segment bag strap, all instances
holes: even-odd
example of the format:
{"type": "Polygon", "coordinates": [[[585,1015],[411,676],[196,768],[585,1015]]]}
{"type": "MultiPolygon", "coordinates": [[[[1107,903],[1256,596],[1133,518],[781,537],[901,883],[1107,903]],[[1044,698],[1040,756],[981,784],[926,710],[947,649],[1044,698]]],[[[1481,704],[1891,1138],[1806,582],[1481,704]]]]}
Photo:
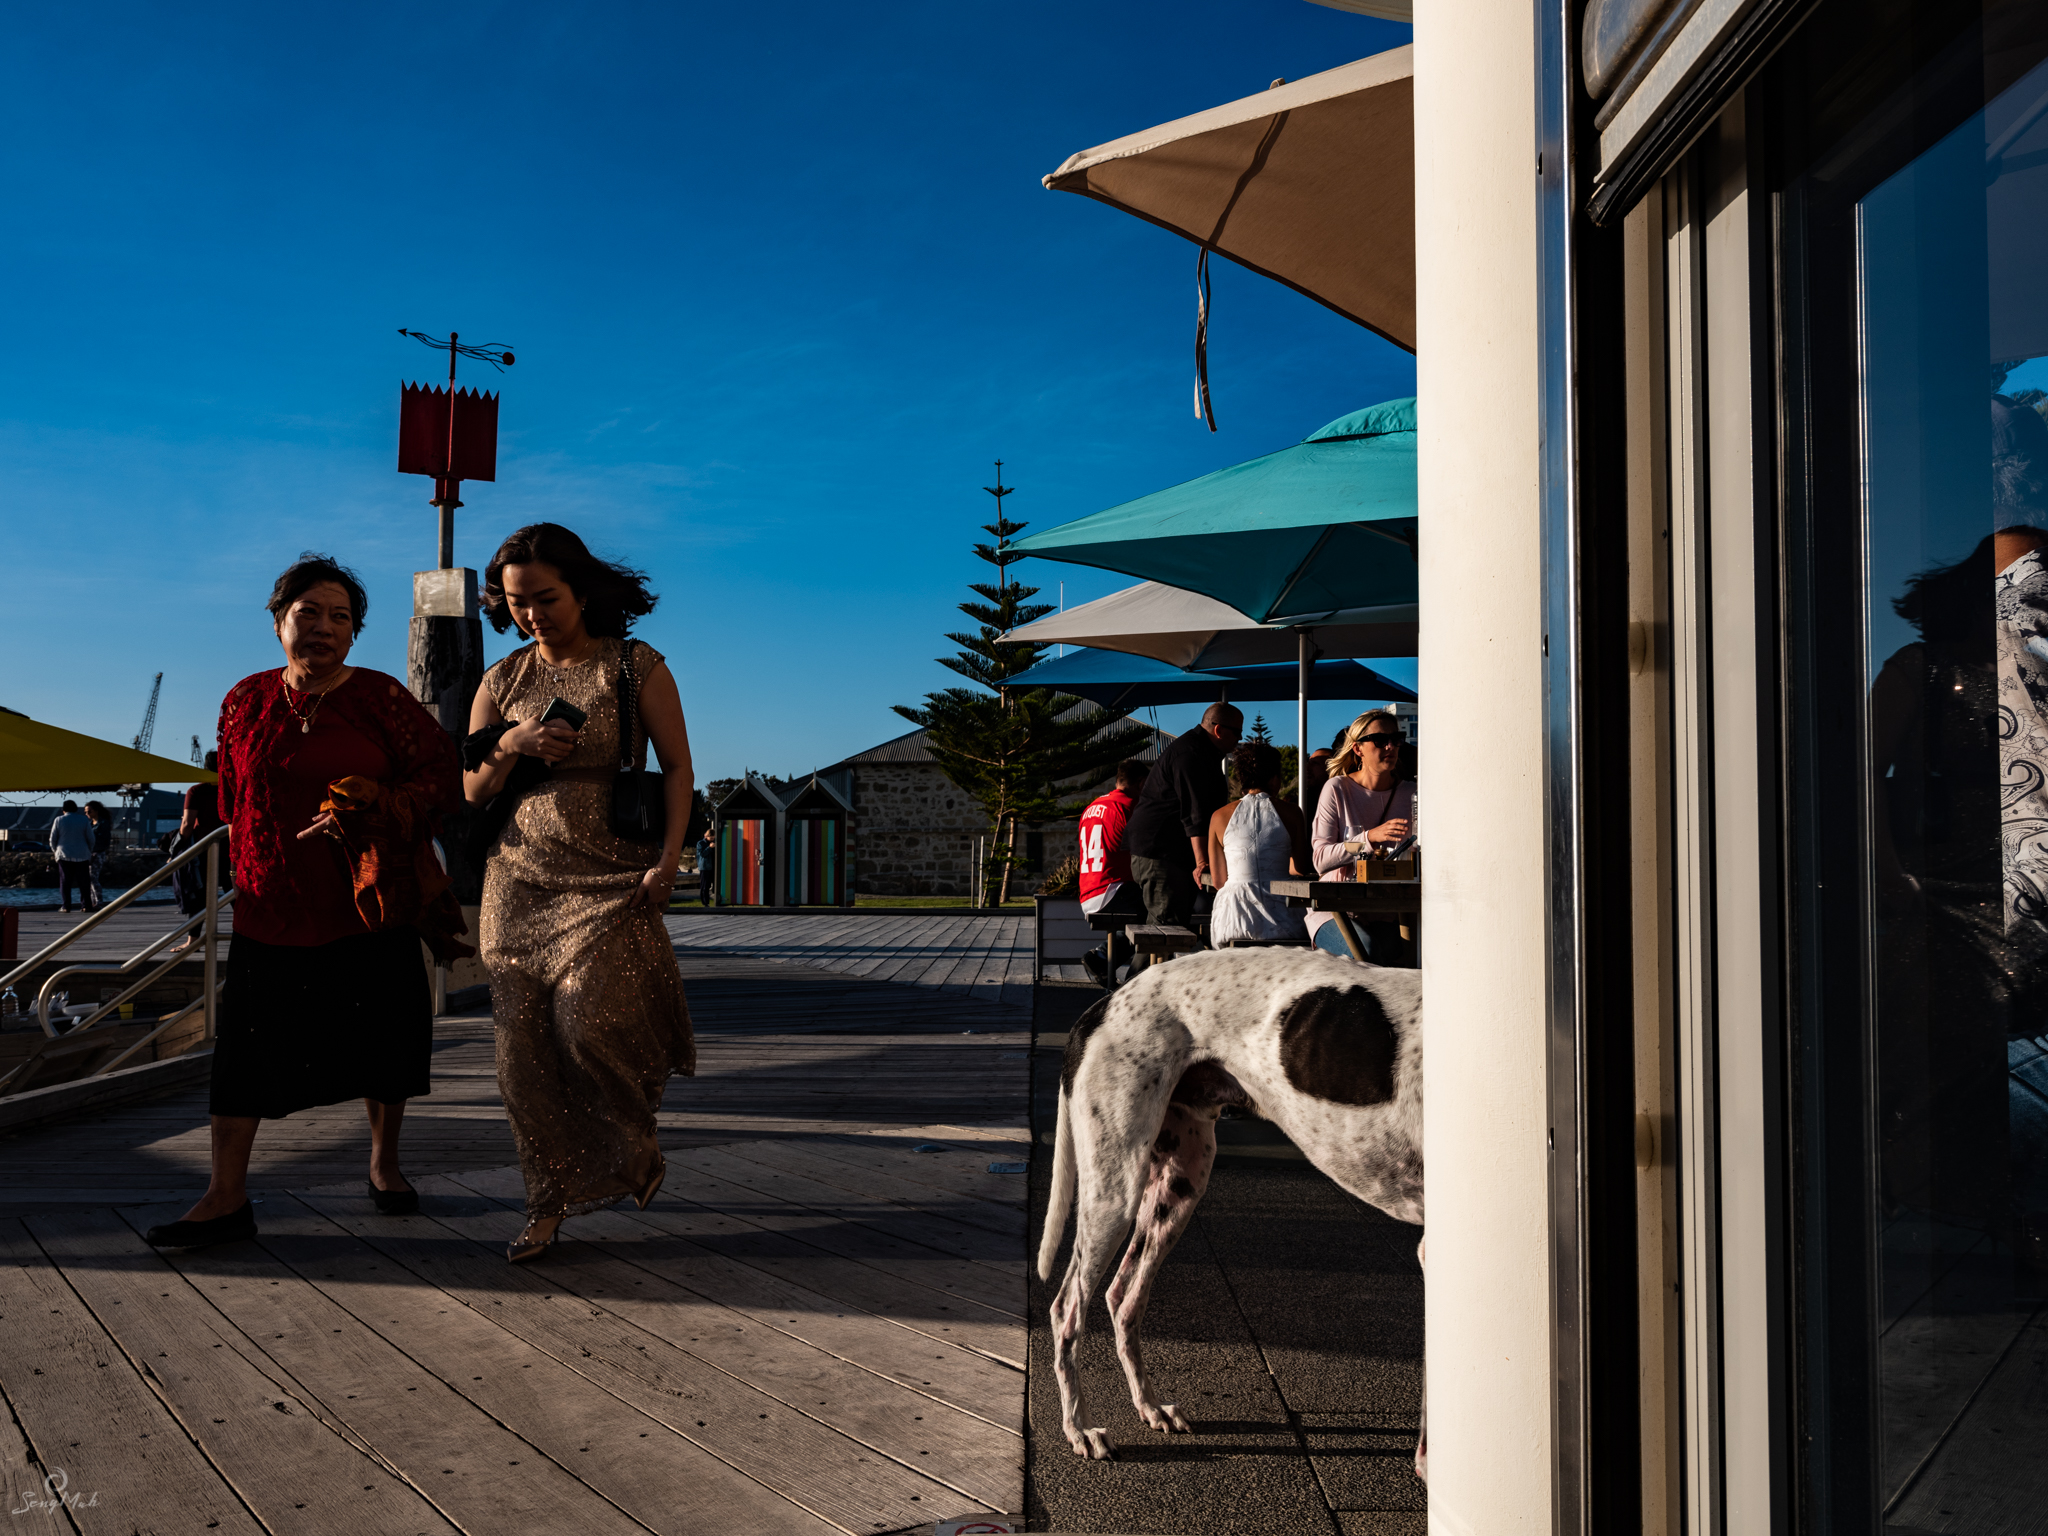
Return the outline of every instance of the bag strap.
{"type": "Polygon", "coordinates": [[[622,656],[619,675],[620,762],[619,772],[644,773],[644,755],[636,750],[638,729],[637,714],[637,686],[633,666],[633,642],[629,635],[622,642],[622,656]]]}

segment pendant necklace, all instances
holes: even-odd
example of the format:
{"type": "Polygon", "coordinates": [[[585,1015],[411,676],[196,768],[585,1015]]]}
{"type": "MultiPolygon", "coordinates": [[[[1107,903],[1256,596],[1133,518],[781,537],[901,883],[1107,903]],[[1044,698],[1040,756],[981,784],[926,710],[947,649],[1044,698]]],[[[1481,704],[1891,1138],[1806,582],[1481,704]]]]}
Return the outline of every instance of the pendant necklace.
{"type": "Polygon", "coordinates": [[[309,734],[312,723],[318,712],[326,690],[310,693],[312,703],[307,712],[302,716],[292,702],[293,691],[288,682],[283,682],[282,675],[280,680],[283,687],[287,709],[294,719],[299,720],[302,734],[309,734]]]}

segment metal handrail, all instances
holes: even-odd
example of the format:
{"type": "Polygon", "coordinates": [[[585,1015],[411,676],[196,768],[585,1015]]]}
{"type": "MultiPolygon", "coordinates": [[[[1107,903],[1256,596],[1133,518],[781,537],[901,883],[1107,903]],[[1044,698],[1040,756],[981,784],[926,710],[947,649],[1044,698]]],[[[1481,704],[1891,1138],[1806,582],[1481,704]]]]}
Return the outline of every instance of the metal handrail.
{"type": "MultiPolygon", "coordinates": [[[[1,990],[61,953],[102,922],[181,869],[204,856],[206,901],[202,910],[156,938],[128,960],[115,966],[71,965],[52,972],[39,989],[33,1013],[46,1038],[60,1037],[49,1015],[50,1000],[58,982],[74,975],[123,976],[149,964],[166,945],[187,934],[203,933],[203,977],[201,997],[160,1021],[154,1030],[91,1075],[109,1073],[202,1005],[205,1011],[204,1040],[216,1037],[219,988],[217,948],[221,907],[234,899],[235,892],[219,890],[219,859],[230,830],[225,826],[214,829],[141,882],[0,978],[1,990]]],[[[68,1040],[92,1028],[190,957],[180,950],[65,1032],[62,1037],[68,1040]]],[[[25,1062],[0,1078],[0,1092],[31,1063],[25,1062]]]]}

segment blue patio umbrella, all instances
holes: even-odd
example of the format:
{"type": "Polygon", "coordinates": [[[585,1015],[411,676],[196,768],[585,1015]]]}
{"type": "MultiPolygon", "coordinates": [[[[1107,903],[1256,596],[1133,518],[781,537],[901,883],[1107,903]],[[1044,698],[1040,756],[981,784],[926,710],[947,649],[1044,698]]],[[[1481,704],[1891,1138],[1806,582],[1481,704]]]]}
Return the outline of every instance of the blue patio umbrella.
{"type": "MultiPolygon", "coordinates": [[[[1052,687],[1116,711],[1168,704],[1213,702],[1222,699],[1238,704],[1296,699],[1300,683],[1296,665],[1286,664],[1194,671],[1142,656],[1086,648],[1043,661],[1008,680],[1011,687],[1052,687]]],[[[1414,702],[1417,696],[1409,688],[1351,659],[1332,659],[1312,664],[1308,697],[1363,701],[1414,702]]]]}
{"type": "Polygon", "coordinates": [[[1014,547],[1024,554],[1118,571],[1208,595],[1267,625],[1312,625],[1341,611],[1401,607],[1417,602],[1416,416],[1413,397],[1373,405],[1330,423],[1301,443],[1019,540],[1014,547]]]}

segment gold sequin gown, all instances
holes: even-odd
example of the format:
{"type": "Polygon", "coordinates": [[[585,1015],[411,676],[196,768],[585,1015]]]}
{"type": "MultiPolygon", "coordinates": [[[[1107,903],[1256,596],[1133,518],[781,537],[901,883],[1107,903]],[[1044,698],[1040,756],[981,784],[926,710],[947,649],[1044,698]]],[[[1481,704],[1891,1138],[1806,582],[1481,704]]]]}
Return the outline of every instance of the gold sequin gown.
{"type": "MultiPolygon", "coordinates": [[[[655,1113],[670,1074],[694,1075],[695,1055],[691,1024],[676,957],[659,912],[626,906],[646,871],[658,861],[661,846],[619,840],[608,831],[610,778],[619,763],[617,689],[622,642],[607,639],[593,657],[570,669],[553,670],[530,645],[492,666],[482,682],[508,723],[538,717],[556,695],[588,713],[577,747],[546,782],[523,797],[487,860],[482,903],[481,957],[490,974],[500,1088],[519,1154],[530,1217],[545,1218],[597,1209],[644,1187],[664,1164],[655,1135],[655,1113]]],[[[662,657],[635,641],[635,674],[643,681],[662,657]]]]}

